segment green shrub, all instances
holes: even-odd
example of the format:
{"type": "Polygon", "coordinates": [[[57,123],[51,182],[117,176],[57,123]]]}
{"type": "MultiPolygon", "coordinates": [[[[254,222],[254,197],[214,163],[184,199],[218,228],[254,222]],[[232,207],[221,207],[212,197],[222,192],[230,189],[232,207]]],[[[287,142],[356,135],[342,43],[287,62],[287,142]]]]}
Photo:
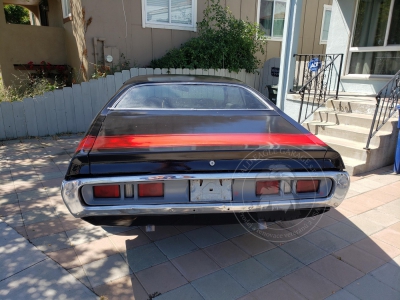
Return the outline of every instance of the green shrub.
{"type": "Polygon", "coordinates": [[[169,51],[160,59],[152,60],[150,67],[155,68],[181,68],[218,69],[225,68],[231,71],[237,72],[241,69],[245,69],[248,72],[253,72],[261,62],[256,56],[257,51],[264,54],[264,46],[266,42],[263,32],[257,23],[253,23],[235,18],[230,10],[220,5],[220,0],[208,0],[209,4],[203,13],[204,17],[202,21],[197,23],[198,33],[198,37],[193,38],[184,44],[179,49],[175,48],[169,51]]]}
{"type": "Polygon", "coordinates": [[[29,25],[30,23],[29,10],[19,5],[7,4],[8,5],[4,5],[4,11],[5,15],[6,23],[15,24],[24,24],[29,25]]]}

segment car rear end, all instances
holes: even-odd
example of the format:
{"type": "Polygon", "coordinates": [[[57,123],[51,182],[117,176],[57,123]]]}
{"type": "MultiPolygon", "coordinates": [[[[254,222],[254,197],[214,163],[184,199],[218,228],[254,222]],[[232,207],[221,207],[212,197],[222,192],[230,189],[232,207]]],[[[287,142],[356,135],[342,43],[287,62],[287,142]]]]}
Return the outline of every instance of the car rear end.
{"type": "Polygon", "coordinates": [[[349,185],[349,177],[343,170],[343,164],[340,155],[285,115],[255,91],[237,82],[197,77],[193,80],[160,78],[154,81],[147,78],[129,83],[110,101],[94,120],[85,137],[78,147],[62,185],[62,196],[71,213],[75,216],[99,225],[126,225],[208,223],[222,223],[234,221],[237,213],[244,212],[252,214],[256,220],[292,219],[307,216],[310,212],[321,213],[339,205],[346,195],[349,185]]]}

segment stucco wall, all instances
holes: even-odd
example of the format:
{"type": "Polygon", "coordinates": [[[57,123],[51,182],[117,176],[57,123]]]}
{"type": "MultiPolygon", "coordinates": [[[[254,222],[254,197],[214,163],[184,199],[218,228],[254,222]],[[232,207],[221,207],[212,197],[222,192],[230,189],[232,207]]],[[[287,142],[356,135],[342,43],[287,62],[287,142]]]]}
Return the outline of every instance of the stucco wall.
{"type": "MultiPolygon", "coordinates": [[[[44,61],[54,64],[66,64],[67,60],[65,48],[64,35],[64,27],[38,26],[11,24],[6,24],[3,8],[1,9],[0,16],[0,66],[3,82],[6,86],[11,85],[16,76],[22,75],[20,71],[14,69],[14,64],[25,64],[30,61],[37,63],[44,61]]],[[[60,1],[52,0],[49,3],[49,16],[55,14],[58,20],[61,8],[60,1]]],[[[0,7],[3,7],[3,0],[0,0],[0,7]]],[[[54,21],[53,24],[60,25],[58,21],[54,21]]],[[[62,13],[61,15],[61,25],[62,23],[62,13]]]]}
{"type": "MultiPolygon", "coordinates": [[[[107,0],[81,0],[82,6],[86,12],[86,19],[92,17],[92,22],[85,35],[89,73],[93,73],[94,55],[95,51],[93,43],[94,38],[105,38],[105,47],[115,47],[129,59],[136,62],[138,66],[143,67],[148,65],[152,59],[161,58],[170,48],[177,47],[191,38],[196,36],[196,32],[178,30],[147,28],[142,28],[142,9],[140,0],[119,2],[107,0]]],[[[301,26],[300,41],[297,53],[324,53],[326,46],[319,43],[323,9],[323,4],[331,4],[333,0],[308,0],[303,2],[303,20],[301,26]]],[[[258,0],[221,0],[221,4],[228,6],[236,17],[253,22],[257,22],[258,0]]],[[[266,55],[258,54],[259,59],[263,62],[267,59],[280,56],[282,42],[269,40],[266,47],[266,55]]],[[[197,21],[201,21],[205,4],[205,0],[197,0],[197,21]]],[[[96,52],[101,56],[101,45],[98,45],[96,52]]]]}

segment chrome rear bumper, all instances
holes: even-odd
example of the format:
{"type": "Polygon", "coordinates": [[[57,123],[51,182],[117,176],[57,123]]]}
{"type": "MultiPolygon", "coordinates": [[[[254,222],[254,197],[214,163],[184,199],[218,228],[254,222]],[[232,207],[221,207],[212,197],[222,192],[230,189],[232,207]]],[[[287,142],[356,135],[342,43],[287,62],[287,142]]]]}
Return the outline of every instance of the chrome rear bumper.
{"type": "Polygon", "coordinates": [[[140,176],[127,176],[95,178],[79,179],[68,181],[63,181],[61,188],[62,197],[71,214],[79,218],[93,216],[149,215],[209,214],[217,213],[257,212],[276,211],[285,211],[289,209],[303,209],[323,207],[337,207],[344,199],[349,188],[350,180],[347,172],[342,172],[330,171],[328,172],[285,172],[263,173],[230,173],[208,174],[192,174],[178,175],[174,174],[166,175],[140,176]],[[327,197],[321,198],[310,198],[290,200],[266,200],[255,202],[209,202],[205,203],[199,202],[193,202],[174,204],[147,204],[109,205],[87,205],[82,199],[80,192],[81,188],[86,185],[101,184],[145,182],[185,180],[226,179],[243,179],[247,180],[258,179],[264,179],[271,180],[275,179],[284,180],[289,177],[291,180],[325,178],[332,180],[332,187],[330,192],[327,197]]]}

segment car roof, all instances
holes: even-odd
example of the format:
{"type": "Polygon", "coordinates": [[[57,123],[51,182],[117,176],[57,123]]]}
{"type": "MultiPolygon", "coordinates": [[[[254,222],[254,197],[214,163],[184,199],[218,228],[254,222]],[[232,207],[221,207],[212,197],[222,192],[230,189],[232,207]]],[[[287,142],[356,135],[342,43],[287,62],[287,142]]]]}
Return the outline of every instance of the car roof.
{"type": "Polygon", "coordinates": [[[198,75],[188,75],[168,74],[163,75],[143,75],[134,77],[124,82],[124,85],[134,85],[144,83],[168,83],[175,82],[188,83],[192,82],[215,83],[244,84],[243,82],[236,79],[225,77],[216,76],[198,75]]]}

